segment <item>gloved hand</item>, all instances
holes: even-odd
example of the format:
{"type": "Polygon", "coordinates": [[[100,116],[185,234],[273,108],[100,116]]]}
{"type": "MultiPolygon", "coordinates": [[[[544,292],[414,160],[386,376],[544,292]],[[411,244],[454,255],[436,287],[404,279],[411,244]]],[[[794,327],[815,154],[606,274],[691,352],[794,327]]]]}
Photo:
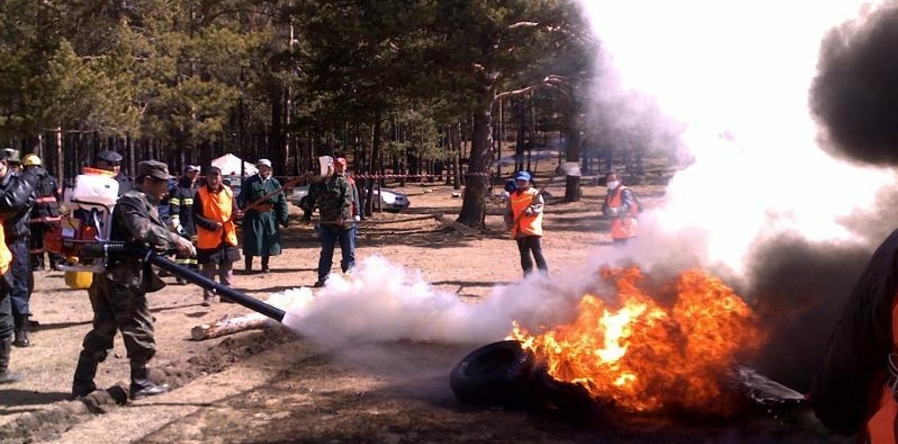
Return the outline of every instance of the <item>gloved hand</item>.
{"type": "Polygon", "coordinates": [[[286,220],[280,223],[281,226],[286,229],[288,226],[288,221],[286,220]]]}
{"type": "Polygon", "coordinates": [[[354,219],[355,222],[357,222],[361,221],[361,216],[359,215],[355,215],[353,219],[354,219]]]}
{"type": "Polygon", "coordinates": [[[524,212],[524,215],[528,216],[532,216],[535,214],[532,208],[528,207],[527,207],[524,212]]]}

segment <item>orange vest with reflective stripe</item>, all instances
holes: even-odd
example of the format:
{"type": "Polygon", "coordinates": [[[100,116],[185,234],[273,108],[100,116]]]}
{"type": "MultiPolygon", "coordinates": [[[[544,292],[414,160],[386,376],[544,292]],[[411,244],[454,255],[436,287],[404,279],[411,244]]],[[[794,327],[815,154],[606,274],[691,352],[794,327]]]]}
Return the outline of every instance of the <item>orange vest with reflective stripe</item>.
{"type": "Polygon", "coordinates": [[[520,192],[514,191],[509,197],[514,224],[511,229],[513,239],[529,236],[542,236],[542,212],[529,216],[523,214],[526,209],[533,203],[535,196],[540,192],[531,186],[526,191],[520,192]]]}
{"type": "Polygon", "coordinates": [[[198,195],[202,202],[202,216],[211,220],[224,223],[222,229],[209,231],[197,223],[197,249],[215,249],[224,242],[232,246],[237,246],[236,228],[232,219],[233,207],[233,192],[229,187],[222,185],[222,191],[217,193],[210,192],[207,186],[202,186],[198,191],[198,195]]]}
{"type": "MultiPolygon", "coordinates": [[[[898,421],[898,403],[895,399],[895,396],[886,383],[878,389],[880,390],[878,402],[873,415],[867,422],[866,429],[870,444],[893,444],[897,442],[896,437],[896,421],[898,421]]],[[[893,353],[898,352],[898,294],[893,298],[892,307],[892,316],[891,327],[892,333],[893,353]]],[[[883,365],[888,364],[884,362],[883,365]]]]}
{"type": "MultiPolygon", "coordinates": [[[[636,209],[630,208],[630,214],[613,218],[611,222],[611,235],[612,239],[622,239],[636,237],[636,228],[637,224],[636,220],[633,216],[636,209]]],[[[622,193],[627,188],[620,184],[616,193],[609,193],[609,198],[607,203],[610,208],[619,208],[622,204],[622,193]]]]}

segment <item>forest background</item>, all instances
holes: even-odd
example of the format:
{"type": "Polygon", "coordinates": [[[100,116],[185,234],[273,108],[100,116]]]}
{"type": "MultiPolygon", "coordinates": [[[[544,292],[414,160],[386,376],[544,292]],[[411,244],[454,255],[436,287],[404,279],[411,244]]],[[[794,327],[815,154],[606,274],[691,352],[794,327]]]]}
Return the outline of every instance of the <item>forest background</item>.
{"type": "Polygon", "coordinates": [[[139,160],[153,158],[165,161],[177,172],[189,163],[208,165],[210,160],[229,152],[245,159],[271,158],[279,175],[299,175],[317,168],[317,156],[338,154],[350,159],[352,171],[361,176],[398,175],[400,182],[436,177],[466,191],[458,221],[473,227],[481,226],[489,188],[516,170],[530,167],[528,155],[550,147],[567,165],[566,201],[579,200],[581,174],[607,169],[613,152],[624,155],[629,173],[638,173],[646,150],[676,151],[676,130],[646,131],[661,118],[655,106],[645,105],[634,115],[631,96],[602,97],[596,82],[604,75],[600,41],[594,37],[578,3],[564,0],[346,0],[84,0],[56,1],[6,0],[0,14],[0,144],[39,154],[52,174],[69,180],[94,161],[97,151],[114,148],[125,156],[123,170],[132,175],[139,160]],[[515,162],[504,171],[499,159],[511,155],[515,162]]]}

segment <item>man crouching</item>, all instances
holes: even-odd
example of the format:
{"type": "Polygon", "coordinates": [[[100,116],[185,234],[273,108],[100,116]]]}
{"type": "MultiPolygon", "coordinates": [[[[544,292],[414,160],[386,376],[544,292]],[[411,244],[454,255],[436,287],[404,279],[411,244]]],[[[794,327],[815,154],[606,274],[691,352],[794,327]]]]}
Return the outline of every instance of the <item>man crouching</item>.
{"type": "MultiPolygon", "coordinates": [[[[169,387],[158,385],[150,380],[147,363],[156,354],[153,319],[147,304],[146,293],[160,290],[165,285],[148,264],[139,258],[127,257],[110,257],[104,272],[100,283],[107,291],[91,292],[91,303],[94,314],[91,331],[85,336],[73,380],[73,397],[82,397],[96,390],[94,379],[99,362],[103,362],[112,348],[116,330],[121,331],[131,368],[130,398],[135,399],[166,393],[169,387]]],[[[162,251],[176,249],[179,253],[187,255],[196,254],[191,241],[171,232],[160,219],[156,205],[166,192],[171,177],[165,164],[152,159],[138,163],[136,189],[127,192],[119,198],[112,216],[110,240],[143,244],[162,251]]]]}

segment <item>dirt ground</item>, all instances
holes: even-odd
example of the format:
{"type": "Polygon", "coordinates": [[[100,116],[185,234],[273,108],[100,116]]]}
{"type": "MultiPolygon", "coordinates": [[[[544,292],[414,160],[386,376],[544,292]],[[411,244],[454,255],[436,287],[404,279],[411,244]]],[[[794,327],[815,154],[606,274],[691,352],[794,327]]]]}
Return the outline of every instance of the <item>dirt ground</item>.
{"type": "MultiPolygon", "coordinates": [[[[156,320],[158,354],[151,364],[153,375],[172,386],[172,392],[119,406],[114,401],[128,381],[128,362],[119,336],[114,350],[97,375],[98,386],[110,388],[80,401],[69,401],[72,375],[83,336],[90,328],[91,311],[85,290],[67,289],[61,272],[39,272],[31,306],[40,325],[32,335],[33,347],[14,350],[12,368],[27,375],[22,382],[0,387],[0,442],[159,443],[484,443],[574,443],[597,442],[622,443],[850,442],[826,433],[804,412],[778,416],[763,409],[737,421],[692,421],[612,415],[601,418],[554,411],[484,410],[466,406],[455,399],[448,384],[448,372],[461,358],[480,345],[405,340],[356,343],[333,348],[277,327],[246,332],[204,341],[191,341],[190,330],[195,325],[250,311],[233,303],[201,307],[201,288],[176,285],[170,276],[167,288],[149,297],[156,320]]],[[[517,283],[521,277],[516,248],[503,232],[499,206],[490,205],[486,236],[464,236],[433,220],[368,225],[360,233],[357,254],[360,260],[378,253],[397,265],[419,271],[426,282],[471,304],[481,304],[497,286],[517,283]]],[[[569,204],[555,202],[563,193],[562,180],[549,188],[553,203],[547,209],[543,247],[554,278],[563,278],[564,270],[583,263],[592,250],[610,248],[607,223],[598,218],[604,189],[584,180],[582,201],[569,204]]],[[[273,273],[235,276],[235,288],[261,300],[276,292],[313,284],[319,249],[310,227],[299,225],[294,213],[284,254],[272,260],[273,273]]],[[[409,194],[413,207],[404,213],[376,215],[375,221],[395,221],[438,212],[454,217],[462,203],[449,186],[413,184],[399,190],[409,194]]],[[[663,195],[663,185],[636,186],[649,208],[663,195]]]]}

